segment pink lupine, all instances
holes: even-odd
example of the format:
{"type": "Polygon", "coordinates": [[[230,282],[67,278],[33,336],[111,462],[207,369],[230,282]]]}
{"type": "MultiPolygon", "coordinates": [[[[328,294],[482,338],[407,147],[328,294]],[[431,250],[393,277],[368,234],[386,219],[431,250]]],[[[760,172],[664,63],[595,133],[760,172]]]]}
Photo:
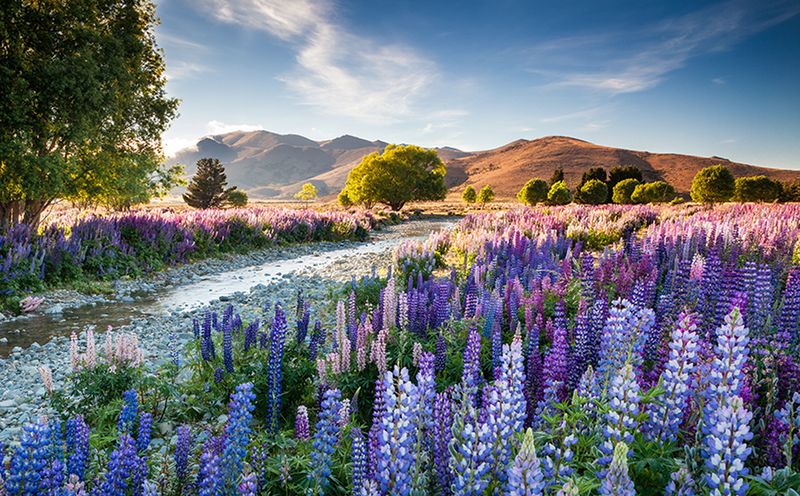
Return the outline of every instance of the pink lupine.
{"type": "Polygon", "coordinates": [[[48,394],[53,394],[53,380],[52,373],[51,369],[47,366],[39,366],[38,369],[39,374],[45,389],[48,394]]]}
{"type": "Polygon", "coordinates": [[[414,366],[417,367],[419,366],[419,361],[421,356],[423,352],[422,346],[419,342],[415,342],[413,346],[412,354],[412,358],[414,366]]]}
{"type": "Polygon", "coordinates": [[[93,327],[89,327],[86,332],[87,345],[85,359],[85,363],[87,367],[91,369],[95,367],[97,363],[96,347],[93,327]]]}
{"type": "Polygon", "coordinates": [[[386,340],[388,331],[384,329],[379,332],[376,339],[372,343],[371,355],[370,357],[372,362],[376,364],[378,370],[381,374],[387,371],[386,346],[386,340]]]}
{"type": "Polygon", "coordinates": [[[368,333],[371,328],[371,324],[368,322],[364,324],[359,324],[357,329],[356,344],[356,352],[357,368],[359,372],[363,371],[366,367],[367,363],[367,339],[368,333]]]}
{"type": "Polygon", "coordinates": [[[70,362],[72,371],[75,372],[79,370],[80,364],[80,358],[78,350],[78,339],[76,333],[73,331],[70,336],[70,362]]]}

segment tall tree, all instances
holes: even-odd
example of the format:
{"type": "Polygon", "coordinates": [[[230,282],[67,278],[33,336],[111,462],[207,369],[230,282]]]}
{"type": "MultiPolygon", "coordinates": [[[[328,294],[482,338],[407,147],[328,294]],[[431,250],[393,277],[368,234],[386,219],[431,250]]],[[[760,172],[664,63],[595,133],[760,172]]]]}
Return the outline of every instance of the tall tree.
{"type": "Polygon", "coordinates": [[[156,45],[153,29],[157,21],[152,0],[65,1],[61,0],[8,0],[0,10],[0,140],[0,228],[20,221],[36,226],[43,210],[55,200],[64,199],[122,207],[145,200],[171,186],[178,169],[163,169],[161,135],[176,114],[178,100],[166,98],[163,54],[156,45]]]}
{"type": "Polygon", "coordinates": [[[704,168],[697,172],[693,179],[690,192],[692,198],[695,202],[706,203],[713,203],[729,201],[733,196],[735,192],[735,180],[729,169],[722,165],[717,165],[704,168]]]}
{"type": "Polygon", "coordinates": [[[562,167],[559,167],[554,170],[549,183],[551,187],[557,183],[559,182],[563,182],[564,180],[564,172],[562,167]]]}
{"type": "Polygon", "coordinates": [[[184,201],[193,208],[207,209],[208,208],[218,208],[222,206],[227,202],[231,192],[235,191],[236,187],[226,188],[227,180],[223,165],[215,158],[202,158],[197,163],[197,171],[188,186],[187,191],[183,196],[184,201]]]}

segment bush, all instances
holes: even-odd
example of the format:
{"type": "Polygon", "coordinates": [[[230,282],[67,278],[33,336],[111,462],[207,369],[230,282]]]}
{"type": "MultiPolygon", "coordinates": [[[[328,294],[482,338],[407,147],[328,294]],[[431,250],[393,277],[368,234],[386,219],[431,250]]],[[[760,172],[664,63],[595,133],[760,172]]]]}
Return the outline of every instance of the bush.
{"type": "Polygon", "coordinates": [[[690,193],[693,200],[702,203],[713,203],[729,201],[733,196],[735,192],[735,181],[733,176],[727,168],[721,165],[717,165],[702,169],[696,174],[693,180],[690,193]]]}
{"type": "Polygon", "coordinates": [[[572,200],[572,195],[563,180],[553,184],[548,193],[547,198],[549,204],[554,205],[564,205],[569,204],[572,200]]]}
{"type": "Polygon", "coordinates": [[[337,199],[338,203],[342,206],[347,208],[353,205],[353,201],[351,200],[349,195],[347,191],[343,190],[338,194],[337,199]]]}
{"type": "Polygon", "coordinates": [[[547,200],[547,196],[549,189],[547,182],[538,178],[528,180],[517,195],[517,199],[522,203],[528,205],[532,205],[544,202],[547,200]]]}
{"type": "Polygon", "coordinates": [[[477,199],[477,201],[482,204],[487,204],[494,200],[495,194],[491,186],[487,185],[480,190],[477,199]]]}
{"type": "Polygon", "coordinates": [[[468,185],[464,190],[461,197],[464,202],[468,204],[472,204],[476,202],[477,196],[475,189],[472,185],[468,185]]]}
{"type": "Polygon", "coordinates": [[[576,194],[576,201],[586,204],[593,205],[597,205],[605,203],[608,191],[605,183],[598,179],[591,179],[584,183],[576,194]]]}
{"type": "Polygon", "coordinates": [[[638,186],[642,184],[639,180],[633,178],[629,178],[621,181],[614,186],[613,187],[612,201],[616,204],[628,204],[633,203],[631,196],[636,188],[638,186]]]}
{"type": "Polygon", "coordinates": [[[773,202],[779,199],[782,193],[782,185],[778,182],[773,180],[763,175],[758,176],[746,177],[736,179],[735,184],[735,193],[734,197],[737,201],[744,202],[773,202]]]}
{"type": "Polygon", "coordinates": [[[229,192],[227,200],[228,204],[233,207],[242,207],[246,206],[248,202],[248,198],[247,194],[243,191],[236,189],[229,192]]]}
{"type": "Polygon", "coordinates": [[[669,202],[675,197],[676,193],[674,189],[669,183],[662,181],[656,181],[649,183],[641,184],[636,187],[631,195],[631,201],[634,203],[662,203],[669,202]]]}

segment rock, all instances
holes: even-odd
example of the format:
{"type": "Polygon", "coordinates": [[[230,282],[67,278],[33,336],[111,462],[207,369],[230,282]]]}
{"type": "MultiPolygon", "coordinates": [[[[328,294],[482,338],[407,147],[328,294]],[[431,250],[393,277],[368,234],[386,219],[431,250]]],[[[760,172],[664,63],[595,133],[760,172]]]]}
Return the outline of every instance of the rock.
{"type": "Polygon", "coordinates": [[[216,423],[217,425],[221,425],[227,422],[228,417],[224,414],[220,415],[216,418],[216,423]]]}
{"type": "Polygon", "coordinates": [[[7,318],[4,314],[0,312],[0,322],[1,322],[7,319],[7,318]]]}
{"type": "Polygon", "coordinates": [[[46,308],[43,313],[49,315],[54,315],[63,313],[65,305],[61,304],[55,304],[46,308]]]}
{"type": "Polygon", "coordinates": [[[7,345],[8,343],[8,338],[4,337],[2,338],[0,338],[0,344],[7,345]]]}
{"type": "Polygon", "coordinates": [[[1,410],[5,411],[16,407],[17,405],[16,401],[12,399],[8,399],[6,400],[0,401],[0,410],[1,410]]]}

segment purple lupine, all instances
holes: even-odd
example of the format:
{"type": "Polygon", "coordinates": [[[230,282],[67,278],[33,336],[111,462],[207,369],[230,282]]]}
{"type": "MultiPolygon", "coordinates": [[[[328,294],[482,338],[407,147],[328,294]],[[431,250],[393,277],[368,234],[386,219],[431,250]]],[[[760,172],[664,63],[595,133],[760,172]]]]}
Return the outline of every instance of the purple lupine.
{"type": "Polygon", "coordinates": [[[360,496],[364,481],[367,479],[367,459],[365,438],[360,428],[354,427],[351,431],[352,442],[351,447],[352,473],[352,482],[353,496],[360,496]]]}
{"type": "Polygon", "coordinates": [[[214,380],[216,384],[218,384],[222,382],[223,378],[223,369],[220,367],[216,367],[218,368],[215,368],[214,376],[214,380]]]}
{"type": "MultiPolygon", "coordinates": [[[[568,351],[566,328],[559,325],[554,327],[553,342],[551,347],[545,355],[543,369],[543,381],[550,384],[557,383],[565,385],[568,379],[568,359],[567,355],[568,351]]],[[[557,396],[562,397],[562,391],[559,391],[557,396]]]]}
{"type": "Polygon", "coordinates": [[[660,439],[664,441],[673,441],[677,438],[678,427],[684,417],[686,405],[690,395],[691,380],[698,358],[697,352],[698,342],[698,318],[696,314],[683,314],[679,319],[679,323],[673,331],[671,336],[669,360],[662,375],[662,387],[664,391],[662,398],[648,405],[649,420],[646,426],[646,434],[652,439],[660,439]]]}
{"type": "Polygon", "coordinates": [[[384,400],[386,410],[382,418],[380,433],[381,440],[375,477],[380,486],[382,492],[404,495],[409,494],[413,483],[412,472],[416,466],[416,452],[413,448],[417,437],[414,415],[418,394],[417,388],[409,379],[408,370],[395,366],[394,371],[387,371],[383,379],[385,387],[384,400]]]}
{"type": "Polygon", "coordinates": [[[341,406],[341,392],[337,389],[329,389],[324,392],[312,445],[313,449],[311,453],[311,467],[308,476],[313,486],[312,495],[323,496],[327,487],[331,471],[332,456],[338,442],[339,424],[338,419],[341,406]]]}
{"type": "Polygon", "coordinates": [[[525,386],[526,387],[527,409],[527,414],[529,421],[533,419],[535,412],[537,403],[540,398],[542,379],[541,375],[542,361],[539,351],[539,325],[531,323],[528,334],[525,386]]]}
{"type": "Polygon", "coordinates": [[[380,439],[380,434],[383,416],[386,410],[384,398],[385,394],[385,385],[382,377],[376,379],[372,416],[372,424],[368,436],[368,452],[370,473],[373,478],[377,470],[377,466],[381,440],[380,439]]]}
{"type": "Polygon", "coordinates": [[[268,384],[267,393],[267,408],[266,421],[267,431],[273,433],[277,433],[280,427],[279,422],[281,405],[283,370],[283,357],[285,336],[287,329],[286,319],[285,314],[280,304],[275,304],[275,315],[271,329],[270,342],[270,353],[267,371],[267,380],[268,384]]]}
{"type": "Polygon", "coordinates": [[[295,420],[295,436],[298,440],[303,441],[310,439],[309,422],[308,413],[307,409],[304,405],[300,405],[297,409],[295,420]]]}
{"type": "Polygon", "coordinates": [[[140,453],[146,451],[150,444],[153,418],[151,413],[143,412],[139,416],[139,422],[136,441],[137,441],[137,451],[140,453]]]}
{"type": "MultiPolygon", "coordinates": [[[[635,370],[629,362],[621,368],[612,378],[608,393],[609,403],[609,409],[605,416],[606,423],[603,427],[603,434],[605,441],[600,445],[600,450],[604,455],[598,461],[599,466],[606,466],[611,463],[615,445],[620,442],[633,443],[633,434],[639,425],[635,417],[639,414],[640,404],[639,386],[636,377],[635,370]]],[[[600,474],[605,474],[602,469],[600,474]]]]}
{"type": "Polygon", "coordinates": [[[613,450],[613,456],[609,468],[604,476],[598,491],[601,496],[636,496],[633,482],[630,478],[628,471],[628,462],[627,458],[628,450],[628,445],[624,442],[617,442],[613,450]]]}
{"type": "Polygon", "coordinates": [[[321,322],[316,319],[313,333],[312,333],[309,345],[309,357],[312,362],[316,360],[318,353],[320,349],[324,344],[326,339],[326,333],[322,326],[321,322]]]}
{"type": "Polygon", "coordinates": [[[707,486],[712,489],[712,494],[742,496],[747,492],[748,486],[743,477],[749,473],[744,464],[752,450],[746,443],[753,437],[748,427],[753,415],[747,410],[738,394],[725,397],[714,417],[714,423],[708,425],[708,433],[705,438],[705,447],[707,455],[705,459],[706,477],[707,486]]]}
{"type": "Polygon", "coordinates": [[[481,336],[476,327],[472,327],[469,332],[465,349],[463,361],[462,381],[468,394],[475,394],[480,381],[480,358],[481,336]]]}
{"type": "Polygon", "coordinates": [[[225,370],[229,373],[234,372],[232,343],[232,334],[231,321],[229,320],[223,324],[223,359],[225,370]]]}
{"type": "Polygon", "coordinates": [[[304,343],[306,339],[308,331],[310,319],[310,303],[303,301],[301,296],[298,296],[299,299],[297,311],[296,330],[296,342],[299,344],[304,343]]]}
{"type": "Polygon", "coordinates": [[[187,425],[182,425],[177,428],[177,439],[174,456],[175,468],[175,474],[179,487],[182,487],[186,479],[188,467],[189,456],[192,448],[191,433],[190,427],[187,425]]]}
{"type": "Polygon", "coordinates": [[[704,433],[715,422],[714,418],[720,407],[726,403],[726,398],[740,395],[745,378],[744,371],[749,352],[749,341],[748,330],[743,324],[741,313],[738,308],[735,308],[725,316],[724,323],[717,331],[717,342],[715,348],[715,356],[708,375],[708,386],[706,392],[706,401],[704,407],[704,433]]]}
{"type": "MultiPolygon", "coordinates": [[[[84,479],[85,471],[89,461],[89,428],[82,415],[79,415],[67,421],[67,438],[66,442],[67,462],[67,474],[72,475],[76,475],[81,481],[84,479]]],[[[2,452],[0,452],[0,459],[2,459],[2,452]]]]}
{"type": "Polygon", "coordinates": [[[211,361],[216,357],[214,343],[212,337],[212,320],[210,312],[206,312],[203,323],[201,342],[200,346],[202,358],[206,361],[211,361]]]}
{"type": "Polygon", "coordinates": [[[574,333],[575,339],[575,347],[572,359],[569,376],[569,386],[571,390],[577,385],[580,378],[588,366],[592,365],[590,360],[595,346],[595,338],[589,318],[589,312],[581,305],[576,317],[574,333]]]}
{"type": "Polygon", "coordinates": [[[118,446],[111,454],[105,478],[100,486],[92,493],[102,495],[123,495],[126,488],[132,488],[138,493],[145,479],[147,467],[145,458],[137,456],[135,442],[129,434],[121,433],[118,446]]]}
{"type": "Polygon", "coordinates": [[[787,333],[791,336],[796,343],[800,338],[800,267],[794,267],[789,270],[782,303],[778,327],[780,331],[787,333]]]}
{"type": "Polygon", "coordinates": [[[449,451],[448,447],[453,435],[451,428],[453,417],[450,396],[451,392],[448,388],[445,392],[437,393],[433,403],[433,430],[432,434],[433,442],[433,460],[436,472],[438,485],[441,494],[446,496],[450,494],[449,451]]]}
{"type": "Polygon", "coordinates": [[[670,481],[666,487],[664,492],[665,496],[695,496],[696,492],[696,485],[691,473],[686,467],[681,467],[679,470],[671,474],[670,481]]]}
{"type": "Polygon", "coordinates": [[[519,450],[512,464],[508,470],[508,485],[506,494],[510,496],[538,496],[542,495],[544,490],[543,477],[539,460],[536,455],[533,432],[529,427],[525,433],[519,450]]]}
{"type": "Polygon", "coordinates": [[[252,414],[254,407],[255,395],[252,391],[253,383],[244,383],[237,386],[235,392],[231,394],[228,410],[228,418],[225,428],[225,439],[221,465],[225,487],[230,489],[235,486],[236,479],[243,469],[251,432],[252,414]]]}
{"type": "Polygon", "coordinates": [[[258,478],[256,474],[246,468],[242,474],[241,481],[238,485],[237,490],[237,496],[256,496],[258,487],[258,478]]]}
{"type": "Polygon", "coordinates": [[[244,335],[244,351],[247,352],[252,347],[256,345],[258,330],[259,332],[260,323],[259,319],[255,319],[245,328],[244,335]]]}
{"type": "Polygon", "coordinates": [[[219,451],[210,447],[212,440],[208,440],[205,445],[199,460],[199,472],[198,474],[199,496],[215,496],[224,494],[225,487],[221,467],[221,457],[219,451]]]}
{"type": "Polygon", "coordinates": [[[491,449],[483,443],[488,428],[485,424],[478,422],[477,413],[473,405],[472,393],[463,389],[460,393],[460,407],[456,410],[452,425],[452,432],[453,436],[450,442],[450,458],[449,465],[452,476],[451,489],[452,494],[471,496],[481,496],[489,483],[487,476],[489,467],[485,460],[491,456],[491,449]]]}
{"type": "Polygon", "coordinates": [[[437,335],[436,352],[434,364],[434,369],[436,373],[441,373],[445,370],[446,362],[446,351],[447,353],[446,342],[443,333],[439,332],[437,335]]]}
{"type": "Polygon", "coordinates": [[[433,420],[431,406],[433,403],[436,393],[436,388],[434,364],[434,355],[429,352],[424,352],[420,355],[418,370],[416,377],[417,381],[417,394],[415,398],[417,402],[416,409],[416,415],[418,426],[422,428],[426,434],[430,434],[433,427],[433,420]]]}

